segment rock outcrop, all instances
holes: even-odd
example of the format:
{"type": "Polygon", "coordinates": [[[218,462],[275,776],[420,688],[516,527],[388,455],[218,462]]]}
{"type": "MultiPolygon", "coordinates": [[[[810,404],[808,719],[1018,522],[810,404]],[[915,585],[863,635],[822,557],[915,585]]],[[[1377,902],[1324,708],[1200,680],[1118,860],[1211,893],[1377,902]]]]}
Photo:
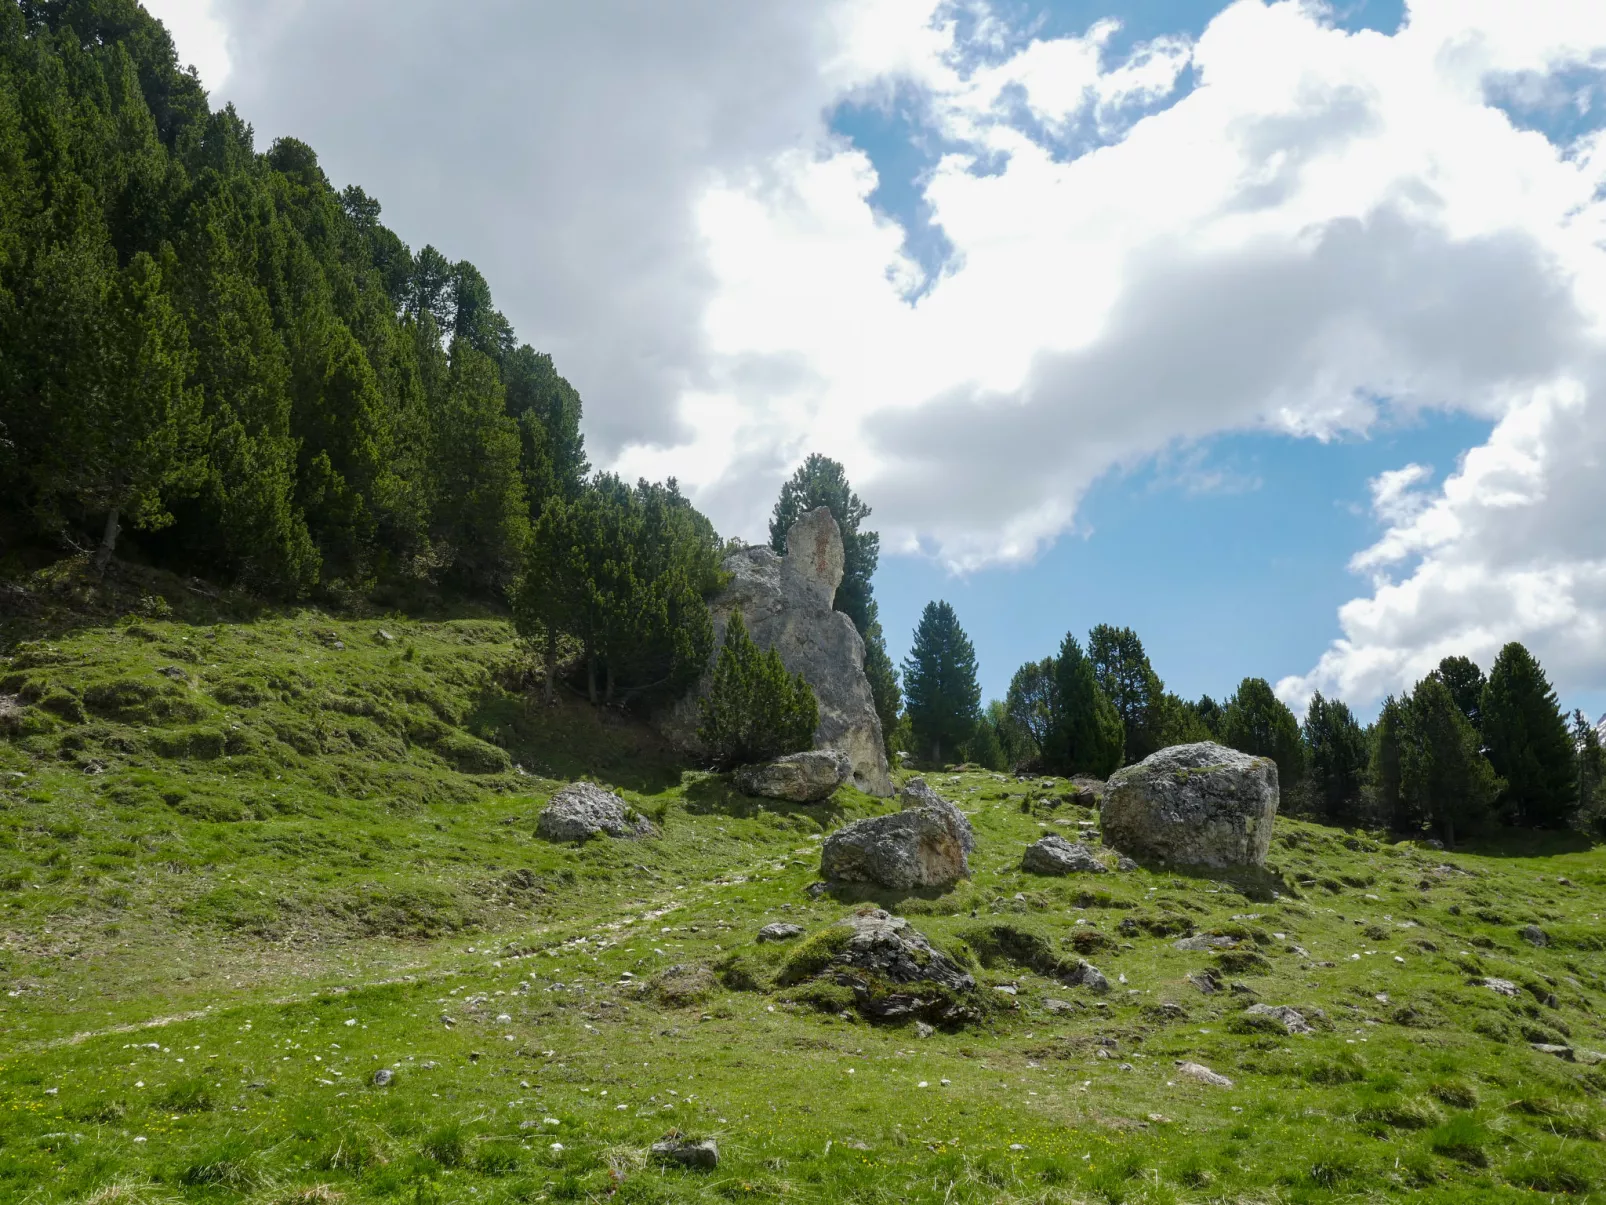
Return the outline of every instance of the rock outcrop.
{"type": "Polygon", "coordinates": [[[1138,859],[1221,868],[1262,865],[1268,850],[1279,797],[1277,768],[1270,759],[1246,754],[1208,741],[1162,749],[1139,763],[1119,770],[1111,777],[1100,809],[1103,843],[1138,859]]]}
{"type": "Polygon", "coordinates": [[[735,785],[745,794],[794,802],[809,803],[824,800],[853,776],[853,764],[847,754],[830,748],[786,755],[776,760],[739,767],[734,776],[735,785]]]}
{"type": "Polygon", "coordinates": [[[629,838],[651,835],[655,830],[649,821],[633,813],[621,798],[592,783],[576,782],[555,792],[537,820],[537,834],[545,839],[558,842],[581,841],[598,836],[629,838]]]}
{"type": "MultiPolygon", "coordinates": [[[[726,558],[723,567],[732,580],[710,604],[716,639],[715,658],[732,611],[741,611],[747,632],[761,649],[776,649],[788,671],[801,674],[812,688],[820,708],[815,747],[844,753],[851,760],[854,785],[867,793],[888,797],[892,791],[880,724],[864,669],[864,644],[849,616],[832,608],[845,566],[841,531],[826,507],[802,516],[789,531],[784,559],[767,547],[748,547],[726,558]]],[[[711,685],[713,661],[697,689],[658,717],[660,732],[681,748],[698,753],[699,702],[711,685]]]]}
{"type": "Polygon", "coordinates": [[[788,986],[819,979],[850,990],[855,1008],[874,1021],[900,1021],[915,1018],[951,1024],[975,1019],[980,1013],[975,980],[958,962],[936,947],[906,920],[879,909],[865,909],[818,933],[797,949],[780,974],[778,982],[788,986]]]}
{"type": "Polygon", "coordinates": [[[853,822],[829,836],[821,852],[821,878],[836,882],[865,882],[897,890],[949,887],[969,874],[968,855],[974,847],[974,833],[968,820],[956,806],[930,789],[922,779],[913,779],[904,789],[902,811],[853,822]]]}
{"type": "Polygon", "coordinates": [[[1022,858],[1022,871],[1045,875],[1063,875],[1073,873],[1106,873],[1106,869],[1085,845],[1070,842],[1056,834],[1050,834],[1028,846],[1022,858]]]}

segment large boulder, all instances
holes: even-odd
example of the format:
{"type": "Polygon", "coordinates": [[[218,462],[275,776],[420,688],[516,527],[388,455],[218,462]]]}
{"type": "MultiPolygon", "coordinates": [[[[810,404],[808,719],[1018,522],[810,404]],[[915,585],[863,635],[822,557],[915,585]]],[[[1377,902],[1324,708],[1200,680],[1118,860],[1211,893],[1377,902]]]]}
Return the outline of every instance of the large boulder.
{"type": "Polygon", "coordinates": [[[650,835],[654,831],[650,821],[633,813],[623,799],[592,783],[576,782],[556,792],[538,817],[537,834],[545,839],[558,842],[581,841],[603,835],[616,838],[630,838],[650,835]]]}
{"type": "MultiPolygon", "coordinates": [[[[761,649],[776,649],[789,672],[801,674],[811,687],[819,704],[819,722],[814,741],[816,748],[841,752],[850,759],[855,786],[872,795],[889,796],[892,791],[880,724],[864,669],[864,643],[848,616],[832,607],[845,568],[841,530],[827,508],[821,507],[801,517],[789,531],[784,559],[768,547],[748,547],[728,557],[722,567],[731,576],[728,586],[710,602],[717,656],[731,613],[740,610],[748,634],[761,649]]],[[[657,717],[658,729],[673,743],[690,752],[703,752],[698,733],[701,700],[711,686],[713,659],[696,690],[657,717]]]]}
{"type": "Polygon", "coordinates": [[[1279,795],[1276,763],[1207,741],[1162,749],[1135,765],[1118,770],[1110,779],[1100,810],[1103,843],[1141,860],[1221,868],[1263,865],[1269,846],[1279,795]]]}
{"type": "Polygon", "coordinates": [[[849,757],[840,751],[823,749],[787,755],[768,762],[744,766],[735,771],[734,780],[739,790],[749,795],[803,803],[817,802],[826,798],[853,776],[853,764],[849,757]]]}
{"type": "Polygon", "coordinates": [[[913,779],[903,790],[901,811],[854,822],[829,835],[822,849],[820,876],[828,881],[869,883],[896,890],[948,887],[968,875],[968,855],[974,847],[974,832],[967,818],[954,804],[933,792],[921,779],[913,779]]]}

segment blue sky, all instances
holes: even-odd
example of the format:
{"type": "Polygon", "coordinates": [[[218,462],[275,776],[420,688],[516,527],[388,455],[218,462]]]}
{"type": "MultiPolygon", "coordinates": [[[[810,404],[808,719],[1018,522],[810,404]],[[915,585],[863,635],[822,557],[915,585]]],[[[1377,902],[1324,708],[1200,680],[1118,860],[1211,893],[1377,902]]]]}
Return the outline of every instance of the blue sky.
{"type": "MultiPolygon", "coordinates": [[[[1002,698],[1015,667],[1050,653],[1067,629],[1084,635],[1098,621],[1135,627],[1168,686],[1187,697],[1228,695],[1244,675],[1277,680],[1316,661],[1335,635],[1337,610],[1364,584],[1347,566],[1350,556],[1376,539],[1381,526],[1371,513],[1368,484],[1377,474],[1415,462],[1443,479],[1464,452],[1486,440],[1492,424],[1464,416],[1435,414],[1326,442],[1256,434],[1229,434],[1100,478],[1080,505],[1076,527],[1030,563],[957,574],[924,557],[886,555],[876,584],[890,649],[901,663],[925,601],[943,597],[955,605],[978,650],[984,698],[1002,698]]],[[[880,179],[870,204],[904,228],[906,251],[926,269],[928,289],[955,254],[924,196],[924,180],[947,147],[925,128],[919,96],[905,89],[893,98],[844,103],[832,114],[830,128],[868,156],[880,179]]],[[[1066,0],[1046,4],[1018,1],[993,7],[1021,32],[1009,50],[1029,39],[1081,35],[1097,21],[1114,17],[1122,26],[1106,48],[1118,60],[1139,44],[1168,34],[1196,38],[1225,5],[1216,0],[1066,0]]],[[[1548,100],[1527,103],[1499,88],[1490,97],[1520,125],[1565,143],[1598,126],[1601,114],[1548,100]]],[[[1402,0],[1352,0],[1332,5],[1333,25],[1393,35],[1406,17],[1402,0]]],[[[1606,689],[1572,689],[1564,701],[1597,717],[1606,709],[1606,689]]],[[[1599,71],[1579,71],[1560,82],[1561,93],[1599,86],[1599,71]]],[[[1164,108],[1194,85],[1186,71],[1172,94],[1150,108],[1164,108]]],[[[1374,715],[1376,701],[1364,700],[1357,710],[1374,715]]]]}

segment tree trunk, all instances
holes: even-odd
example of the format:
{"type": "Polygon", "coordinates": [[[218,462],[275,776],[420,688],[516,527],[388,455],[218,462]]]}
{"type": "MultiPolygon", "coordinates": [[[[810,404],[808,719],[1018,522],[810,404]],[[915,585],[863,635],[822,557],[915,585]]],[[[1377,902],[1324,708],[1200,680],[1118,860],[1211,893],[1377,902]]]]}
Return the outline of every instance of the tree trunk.
{"type": "Polygon", "coordinates": [[[606,668],[605,675],[605,691],[604,702],[610,706],[613,702],[615,686],[614,668],[610,660],[606,668]]]}
{"type": "Polygon", "coordinates": [[[1446,850],[1454,850],[1455,844],[1454,823],[1452,818],[1446,816],[1443,821],[1444,841],[1446,850]]]}
{"type": "Polygon", "coordinates": [[[544,700],[548,708],[554,704],[554,687],[558,644],[556,630],[548,630],[545,654],[545,667],[544,700]]]}
{"type": "Polygon", "coordinates": [[[588,651],[587,658],[587,684],[589,700],[593,706],[597,703],[596,671],[595,654],[588,651]]]}
{"type": "Polygon", "coordinates": [[[97,574],[104,574],[112,557],[120,530],[119,523],[119,508],[113,505],[108,514],[101,544],[93,559],[93,566],[97,574]]]}

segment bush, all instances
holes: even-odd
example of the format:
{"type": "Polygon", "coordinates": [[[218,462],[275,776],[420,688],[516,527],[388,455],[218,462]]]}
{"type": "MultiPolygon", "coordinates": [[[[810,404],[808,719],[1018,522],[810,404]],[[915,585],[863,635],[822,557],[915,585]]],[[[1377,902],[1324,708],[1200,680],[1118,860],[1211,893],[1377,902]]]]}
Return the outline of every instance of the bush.
{"type": "Polygon", "coordinates": [[[731,614],[708,696],[702,701],[699,737],[706,745],[713,763],[724,768],[812,749],[814,732],[818,724],[818,706],[814,694],[801,675],[789,675],[775,649],[761,651],[748,636],[739,611],[731,614]]]}

